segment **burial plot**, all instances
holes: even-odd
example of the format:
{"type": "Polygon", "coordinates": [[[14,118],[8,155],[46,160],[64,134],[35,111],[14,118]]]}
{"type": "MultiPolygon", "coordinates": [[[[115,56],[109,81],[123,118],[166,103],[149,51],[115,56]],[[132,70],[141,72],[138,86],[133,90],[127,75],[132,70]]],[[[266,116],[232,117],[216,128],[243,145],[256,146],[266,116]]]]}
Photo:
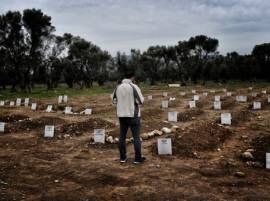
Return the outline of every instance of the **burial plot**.
{"type": "Polygon", "coordinates": [[[214,101],[214,109],[217,110],[221,110],[221,101],[214,101]]]}
{"type": "Polygon", "coordinates": [[[177,118],[178,112],[168,112],[168,121],[171,122],[177,122],[177,118]]]}
{"type": "Polygon", "coordinates": [[[5,123],[4,122],[0,122],[0,133],[4,133],[5,129],[5,123]]]}
{"type": "Polygon", "coordinates": [[[46,112],[52,112],[53,105],[52,107],[52,105],[48,105],[46,109],[46,112]]]}
{"type": "Polygon", "coordinates": [[[29,103],[29,98],[25,98],[24,102],[24,106],[27,107],[28,107],[29,103]]]}
{"type": "Polygon", "coordinates": [[[47,125],[45,126],[44,137],[46,137],[50,138],[54,137],[54,126],[52,125],[47,125]]]}
{"type": "Polygon", "coordinates": [[[16,101],[16,106],[21,106],[21,98],[17,98],[16,101]]]}
{"type": "Polygon", "coordinates": [[[266,168],[269,169],[270,169],[270,153],[266,153],[266,168]]]}
{"type": "Polygon", "coordinates": [[[4,101],[0,101],[0,106],[4,106],[5,104],[5,102],[4,101]]]}
{"type": "Polygon", "coordinates": [[[193,97],[193,101],[199,101],[200,97],[199,95],[194,95],[193,97]]]}
{"type": "Polygon", "coordinates": [[[253,102],[253,109],[256,110],[260,110],[261,108],[261,102],[253,102]]]}
{"type": "Polygon", "coordinates": [[[105,141],[105,129],[94,129],[94,142],[97,143],[103,143],[104,145],[105,141]]]}
{"type": "Polygon", "coordinates": [[[14,101],[10,101],[10,105],[11,107],[15,106],[15,102],[14,101]]]}
{"type": "Polygon", "coordinates": [[[231,113],[222,113],[221,116],[221,124],[227,125],[231,125],[231,121],[232,117],[231,119],[231,113]]]}
{"type": "Polygon", "coordinates": [[[168,93],[167,92],[163,92],[163,97],[167,97],[168,95],[168,93]]]}
{"type": "Polygon", "coordinates": [[[162,108],[168,108],[169,101],[165,100],[166,101],[162,101],[162,108]]]}
{"type": "Polygon", "coordinates": [[[159,139],[158,140],[158,154],[161,155],[172,155],[172,147],[171,138],[161,138],[159,139]]]}
{"type": "Polygon", "coordinates": [[[189,104],[189,108],[196,108],[196,101],[189,101],[188,104],[189,104]]]}
{"type": "Polygon", "coordinates": [[[66,103],[68,102],[68,97],[69,96],[65,95],[63,97],[63,102],[66,103]]]}
{"type": "Polygon", "coordinates": [[[148,100],[152,100],[153,99],[152,95],[149,95],[148,98],[148,100]]]}
{"type": "Polygon", "coordinates": [[[58,104],[61,104],[63,100],[63,96],[58,96],[58,104]]]}
{"type": "Polygon", "coordinates": [[[32,103],[31,108],[31,110],[36,111],[37,107],[37,103],[32,103]]]}
{"type": "Polygon", "coordinates": [[[215,96],[214,99],[214,101],[220,101],[220,96],[215,96]]]}
{"type": "Polygon", "coordinates": [[[236,101],[239,102],[247,102],[247,96],[239,95],[240,96],[236,96],[236,101]]]}
{"type": "Polygon", "coordinates": [[[64,113],[67,114],[72,114],[72,107],[65,107],[65,109],[64,113]]]}

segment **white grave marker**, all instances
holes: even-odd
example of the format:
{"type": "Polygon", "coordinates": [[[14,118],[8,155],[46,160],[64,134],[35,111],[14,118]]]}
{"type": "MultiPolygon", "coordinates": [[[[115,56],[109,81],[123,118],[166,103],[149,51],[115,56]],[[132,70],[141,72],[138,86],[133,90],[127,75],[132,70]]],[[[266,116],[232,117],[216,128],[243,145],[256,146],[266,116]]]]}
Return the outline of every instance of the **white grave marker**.
{"type": "Polygon", "coordinates": [[[61,104],[63,100],[63,96],[58,96],[58,104],[61,104]]]}
{"type": "Polygon", "coordinates": [[[171,122],[177,122],[177,118],[178,112],[168,112],[168,121],[171,122]]]}
{"type": "Polygon", "coordinates": [[[214,101],[220,101],[220,95],[219,97],[218,95],[214,97],[214,101]]]}
{"type": "Polygon", "coordinates": [[[205,92],[204,91],[203,96],[208,96],[208,94],[209,93],[205,92]]]}
{"type": "Polygon", "coordinates": [[[10,101],[10,106],[15,106],[15,102],[14,101],[10,101]]]}
{"type": "Polygon", "coordinates": [[[162,108],[168,108],[169,101],[165,100],[166,101],[162,101],[162,108]]]}
{"type": "Polygon", "coordinates": [[[85,108],[85,114],[87,115],[91,115],[92,113],[92,109],[87,108],[86,110],[85,108]]]}
{"type": "Polygon", "coordinates": [[[184,92],[180,92],[181,97],[182,96],[185,96],[187,94],[184,92]]]}
{"type": "Polygon", "coordinates": [[[270,153],[266,153],[266,168],[269,169],[270,169],[270,153]]]}
{"type": "Polygon", "coordinates": [[[200,95],[194,95],[193,98],[194,101],[198,101],[200,97],[198,96],[200,95]]]}
{"type": "Polygon", "coordinates": [[[158,154],[161,155],[172,155],[172,147],[171,138],[161,138],[159,139],[158,140],[158,154]]]}
{"type": "Polygon", "coordinates": [[[72,114],[72,107],[65,107],[65,109],[64,113],[67,114],[72,114]]]}
{"type": "Polygon", "coordinates": [[[31,110],[35,111],[37,108],[37,103],[32,103],[31,108],[31,110]]]}
{"type": "Polygon", "coordinates": [[[148,98],[148,100],[152,100],[153,99],[152,95],[149,95],[148,98]]]}
{"type": "Polygon", "coordinates": [[[230,125],[231,125],[231,121],[232,117],[231,119],[231,113],[222,113],[221,116],[221,124],[230,125]]]}
{"type": "Polygon", "coordinates": [[[193,95],[194,94],[196,93],[196,90],[193,90],[191,91],[193,95]]]}
{"type": "Polygon", "coordinates": [[[168,95],[168,93],[167,92],[163,92],[163,97],[167,97],[168,95]]]}
{"type": "Polygon", "coordinates": [[[227,89],[223,89],[223,92],[226,93],[227,91],[227,89]]]}
{"type": "Polygon", "coordinates": [[[0,122],[0,132],[4,132],[5,130],[5,123],[4,122],[0,122]]]}
{"type": "Polygon", "coordinates": [[[24,105],[26,107],[28,107],[29,103],[29,98],[25,98],[24,105]]]}
{"type": "Polygon", "coordinates": [[[196,106],[196,101],[191,101],[187,102],[189,103],[189,108],[195,108],[196,106]]]}
{"type": "Polygon", "coordinates": [[[215,93],[215,90],[210,90],[210,93],[215,93]]]}
{"type": "Polygon", "coordinates": [[[67,103],[68,101],[68,96],[66,95],[64,95],[63,98],[64,103],[67,103]]]}
{"type": "Polygon", "coordinates": [[[4,101],[0,101],[0,106],[4,106],[5,104],[5,102],[4,101]]]}
{"type": "Polygon", "coordinates": [[[16,101],[16,106],[21,106],[21,98],[17,98],[16,101]]]}
{"type": "Polygon", "coordinates": [[[214,109],[217,110],[221,110],[221,101],[214,101],[214,109]]]}
{"type": "Polygon", "coordinates": [[[251,87],[247,88],[251,91],[253,90],[253,87],[251,87]]]}
{"type": "Polygon", "coordinates": [[[251,95],[253,96],[251,97],[257,97],[257,93],[253,92],[251,95]]]}
{"type": "Polygon", "coordinates": [[[50,138],[54,137],[54,126],[52,125],[47,125],[46,124],[45,129],[44,137],[49,137],[50,138]]]}
{"type": "Polygon", "coordinates": [[[267,94],[267,91],[265,90],[262,91],[263,94],[267,94]]]}
{"type": "Polygon", "coordinates": [[[239,102],[247,102],[247,96],[239,95],[241,96],[236,96],[236,101],[239,102]]]}
{"type": "Polygon", "coordinates": [[[46,111],[47,112],[52,112],[53,105],[52,107],[52,105],[48,105],[46,111]]]}
{"type": "Polygon", "coordinates": [[[104,145],[105,141],[105,129],[94,129],[94,142],[97,143],[103,143],[104,145]]]}
{"type": "Polygon", "coordinates": [[[227,91],[226,96],[232,96],[232,92],[228,92],[227,91]]]}
{"type": "Polygon", "coordinates": [[[261,102],[253,102],[253,109],[256,110],[260,110],[261,108],[261,102]]]}

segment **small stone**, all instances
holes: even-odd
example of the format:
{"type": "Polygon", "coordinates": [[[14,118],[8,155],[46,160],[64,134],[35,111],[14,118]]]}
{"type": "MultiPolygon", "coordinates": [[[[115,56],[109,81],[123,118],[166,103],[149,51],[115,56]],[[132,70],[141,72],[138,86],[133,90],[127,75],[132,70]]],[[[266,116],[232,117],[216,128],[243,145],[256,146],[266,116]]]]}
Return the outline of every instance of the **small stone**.
{"type": "Polygon", "coordinates": [[[171,127],[172,132],[176,132],[179,128],[180,127],[175,125],[171,127]]]}
{"type": "Polygon", "coordinates": [[[143,133],[141,136],[142,139],[145,140],[149,139],[150,135],[149,137],[148,133],[143,133]]]}
{"type": "Polygon", "coordinates": [[[239,171],[235,173],[235,176],[240,177],[245,177],[245,173],[243,172],[242,172],[239,171]]]}
{"type": "Polygon", "coordinates": [[[172,132],[171,129],[167,128],[168,127],[163,127],[161,130],[162,132],[166,134],[170,134],[172,132]]]}
{"type": "Polygon", "coordinates": [[[253,155],[249,152],[245,152],[241,155],[243,159],[249,160],[253,160],[254,159],[253,155]]]}
{"type": "Polygon", "coordinates": [[[222,150],[219,148],[216,150],[219,152],[222,150]]]}
{"type": "Polygon", "coordinates": [[[54,180],[55,183],[59,183],[59,180],[54,180]]]}
{"type": "Polygon", "coordinates": [[[254,152],[256,150],[252,149],[247,149],[246,152],[254,152]]]}
{"type": "Polygon", "coordinates": [[[240,137],[243,139],[247,139],[249,137],[245,135],[244,135],[240,137]]]}

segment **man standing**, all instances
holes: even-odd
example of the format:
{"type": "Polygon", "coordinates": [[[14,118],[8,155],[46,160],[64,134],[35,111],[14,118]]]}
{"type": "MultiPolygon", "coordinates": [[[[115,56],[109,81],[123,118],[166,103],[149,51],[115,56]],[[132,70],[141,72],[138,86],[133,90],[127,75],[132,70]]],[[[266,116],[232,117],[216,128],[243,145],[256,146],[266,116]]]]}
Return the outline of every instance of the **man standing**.
{"type": "Polygon", "coordinates": [[[140,89],[137,85],[133,83],[135,79],[135,75],[133,72],[127,74],[125,79],[117,86],[113,94],[113,103],[117,105],[117,116],[119,117],[120,129],[119,145],[120,157],[120,163],[124,163],[127,161],[126,150],[126,137],[128,129],[130,128],[133,136],[134,142],[135,157],[134,164],[139,164],[144,162],[145,158],[141,154],[140,128],[140,115],[141,117],[139,105],[143,104],[144,98],[140,89]]]}

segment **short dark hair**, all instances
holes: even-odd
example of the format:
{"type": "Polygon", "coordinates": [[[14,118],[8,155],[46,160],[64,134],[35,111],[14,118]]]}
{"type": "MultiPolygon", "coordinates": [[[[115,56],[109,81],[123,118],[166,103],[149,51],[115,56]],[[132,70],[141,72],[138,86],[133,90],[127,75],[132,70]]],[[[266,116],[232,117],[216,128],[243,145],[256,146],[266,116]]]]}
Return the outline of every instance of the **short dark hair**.
{"type": "Polygon", "coordinates": [[[129,71],[125,73],[125,77],[127,78],[131,78],[135,76],[135,72],[133,71],[129,71]]]}

